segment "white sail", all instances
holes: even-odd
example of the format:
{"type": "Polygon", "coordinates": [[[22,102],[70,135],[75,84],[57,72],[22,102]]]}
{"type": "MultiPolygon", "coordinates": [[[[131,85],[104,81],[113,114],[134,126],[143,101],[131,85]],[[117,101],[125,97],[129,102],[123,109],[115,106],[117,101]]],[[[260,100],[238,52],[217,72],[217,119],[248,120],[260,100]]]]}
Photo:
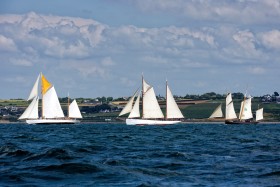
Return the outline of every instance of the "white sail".
{"type": "Polygon", "coordinates": [[[153,87],[149,87],[145,93],[144,92],[143,99],[143,118],[164,118],[164,116],[161,110],[155,94],[153,87]]]}
{"type": "Polygon", "coordinates": [[[220,104],[214,111],[209,118],[219,118],[223,117],[222,106],[222,104],[220,104]]]}
{"type": "Polygon", "coordinates": [[[262,120],[263,118],[263,108],[259,109],[256,111],[256,121],[262,120]]]}
{"type": "Polygon", "coordinates": [[[232,99],[231,93],[229,93],[226,98],[226,120],[232,119],[236,119],[237,118],[234,107],[232,99]]]}
{"type": "Polygon", "coordinates": [[[29,101],[30,100],[38,96],[38,88],[40,77],[40,73],[31,91],[27,100],[29,101]]]}
{"type": "Polygon", "coordinates": [[[152,87],[150,85],[146,83],[146,81],[142,78],[143,94],[145,94],[148,90],[149,89],[152,87]]]}
{"type": "Polygon", "coordinates": [[[43,96],[44,98],[43,111],[44,109],[44,118],[60,118],[64,117],[64,115],[60,104],[54,87],[53,85],[43,96]]]}
{"type": "Polygon", "coordinates": [[[138,90],[134,93],[134,94],[129,100],[125,106],[120,113],[119,116],[121,116],[130,112],[131,112],[134,99],[136,95],[138,90]]]}
{"type": "Polygon", "coordinates": [[[241,120],[245,120],[253,118],[253,115],[251,109],[251,98],[249,98],[245,99],[244,101],[242,101],[240,109],[239,119],[241,120]]]}
{"type": "Polygon", "coordinates": [[[139,106],[140,100],[140,92],[139,94],[131,111],[129,116],[127,117],[130,118],[139,118],[140,116],[139,106]]]}
{"type": "Polygon", "coordinates": [[[184,118],[184,117],[179,108],[177,104],[178,103],[176,103],[171,91],[168,86],[167,84],[166,86],[166,90],[167,88],[166,93],[166,118],[170,119],[171,118],[184,118]]]}
{"type": "Polygon", "coordinates": [[[76,101],[75,98],[69,106],[69,118],[82,118],[82,116],[76,101]]]}
{"type": "Polygon", "coordinates": [[[35,97],[30,104],[26,109],[23,114],[18,118],[20,119],[38,119],[38,105],[39,97],[35,97]]]}

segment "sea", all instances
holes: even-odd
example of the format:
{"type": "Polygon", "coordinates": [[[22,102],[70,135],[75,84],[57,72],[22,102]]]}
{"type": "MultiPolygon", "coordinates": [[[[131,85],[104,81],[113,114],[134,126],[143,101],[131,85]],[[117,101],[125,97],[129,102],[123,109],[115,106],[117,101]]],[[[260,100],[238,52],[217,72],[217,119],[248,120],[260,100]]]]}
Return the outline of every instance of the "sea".
{"type": "Polygon", "coordinates": [[[128,186],[145,187],[208,186],[242,186],[246,187],[267,186],[280,186],[280,124],[237,125],[211,124],[184,124],[161,126],[129,126],[122,124],[105,124],[53,125],[30,125],[14,123],[16,124],[0,124],[0,186],[97,186],[115,186],[124,187],[128,186]]]}

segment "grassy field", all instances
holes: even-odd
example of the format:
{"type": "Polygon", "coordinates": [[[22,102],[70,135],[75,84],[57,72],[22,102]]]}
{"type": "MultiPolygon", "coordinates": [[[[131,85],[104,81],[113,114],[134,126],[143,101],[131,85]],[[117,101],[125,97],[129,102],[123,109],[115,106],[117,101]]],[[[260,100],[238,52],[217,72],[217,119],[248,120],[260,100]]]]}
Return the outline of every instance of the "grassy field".
{"type": "MultiPolygon", "coordinates": [[[[222,103],[222,109],[224,116],[225,114],[225,103],[222,99],[221,101],[211,101],[207,103],[204,103],[195,105],[191,105],[181,109],[183,114],[184,115],[186,119],[205,119],[209,117],[218,105],[222,103]]],[[[258,101],[253,101],[252,104],[252,111],[254,115],[259,106],[259,108],[264,108],[264,115],[265,121],[280,121],[280,104],[274,103],[266,103],[264,104],[258,101]]],[[[234,107],[237,114],[238,115],[240,110],[241,102],[241,100],[234,100],[234,107]]]]}
{"type": "Polygon", "coordinates": [[[15,99],[11,100],[0,100],[0,106],[13,106],[22,107],[26,107],[28,104],[29,103],[25,100],[18,100],[15,99]]]}

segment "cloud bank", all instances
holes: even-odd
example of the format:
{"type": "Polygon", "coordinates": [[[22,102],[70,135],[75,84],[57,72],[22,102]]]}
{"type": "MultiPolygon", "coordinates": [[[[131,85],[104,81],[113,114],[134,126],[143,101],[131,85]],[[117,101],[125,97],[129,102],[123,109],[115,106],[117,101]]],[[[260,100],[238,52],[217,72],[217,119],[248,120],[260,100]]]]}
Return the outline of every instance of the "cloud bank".
{"type": "MultiPolygon", "coordinates": [[[[243,27],[245,23],[254,24],[259,17],[258,23],[263,24],[264,14],[258,13],[254,19],[248,19],[255,14],[252,8],[262,6],[268,8],[272,8],[268,16],[279,15],[279,1],[262,1],[256,5],[255,1],[247,1],[246,7],[241,0],[230,6],[223,3],[217,4],[211,4],[207,1],[200,1],[196,3],[192,1],[153,1],[134,1],[135,6],[140,7],[143,11],[156,10],[179,11],[179,15],[201,19],[212,20],[214,24],[219,16],[225,21],[241,20],[242,25],[232,25],[216,24],[198,27],[172,25],[164,27],[139,27],[132,25],[125,25],[114,27],[104,24],[92,19],[49,15],[45,15],[33,12],[25,14],[10,14],[0,15],[0,46],[1,74],[6,77],[10,75],[13,79],[2,79],[0,83],[10,88],[13,80],[15,84],[21,82],[20,86],[15,86],[10,89],[15,93],[6,92],[6,96],[19,97],[25,97],[38,73],[42,71],[54,81],[60,91],[66,94],[71,88],[74,96],[93,97],[105,95],[114,97],[128,95],[135,89],[140,86],[140,77],[143,72],[159,92],[164,95],[164,79],[170,79],[175,95],[183,95],[187,93],[203,93],[209,91],[223,93],[227,90],[238,91],[243,91],[242,83],[254,85],[264,79],[257,76],[264,76],[271,80],[279,77],[276,73],[276,69],[279,68],[280,32],[278,28],[269,27],[262,29],[251,27],[243,27]],[[25,77],[24,81],[19,81],[19,77],[25,77]],[[197,14],[203,12],[202,16],[197,14]],[[238,13],[240,7],[241,13],[238,13]]],[[[264,81],[260,89],[256,87],[252,90],[257,94],[267,93],[268,87],[264,81]]]]}

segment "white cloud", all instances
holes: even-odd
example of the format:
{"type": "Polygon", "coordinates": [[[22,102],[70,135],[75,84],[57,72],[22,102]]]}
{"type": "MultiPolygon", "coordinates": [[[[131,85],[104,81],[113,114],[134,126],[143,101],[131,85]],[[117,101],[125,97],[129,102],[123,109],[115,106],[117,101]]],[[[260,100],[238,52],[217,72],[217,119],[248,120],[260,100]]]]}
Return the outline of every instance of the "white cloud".
{"type": "Polygon", "coordinates": [[[101,64],[104,66],[113,66],[115,63],[113,61],[110,57],[105,57],[107,58],[102,59],[101,64]]]}
{"type": "Polygon", "coordinates": [[[141,59],[143,59],[143,63],[144,62],[155,64],[159,64],[157,65],[164,64],[168,64],[168,60],[159,56],[146,56],[141,59]]]}
{"type": "Polygon", "coordinates": [[[13,39],[6,37],[2,35],[0,35],[0,51],[8,51],[13,52],[17,51],[17,48],[13,40],[13,39]]]}
{"type": "Polygon", "coordinates": [[[265,73],[266,72],[265,68],[261,67],[250,67],[248,70],[249,73],[252,74],[261,75],[265,73]]]}
{"type": "Polygon", "coordinates": [[[233,38],[234,43],[229,43],[223,50],[225,53],[235,60],[236,63],[256,63],[261,60],[264,61],[268,59],[268,53],[263,51],[264,50],[260,47],[261,43],[258,37],[258,33],[254,34],[254,33],[248,30],[240,30],[242,31],[238,31],[232,35],[232,40],[233,38]]]}
{"type": "Polygon", "coordinates": [[[261,34],[261,38],[264,45],[264,46],[268,48],[280,50],[280,31],[278,30],[271,30],[273,31],[266,32],[261,34]]]}
{"type": "Polygon", "coordinates": [[[20,66],[32,66],[33,65],[31,61],[24,59],[15,59],[13,58],[9,60],[12,64],[20,66]]]}
{"type": "Polygon", "coordinates": [[[252,32],[248,31],[239,31],[239,32],[234,35],[233,34],[233,39],[243,48],[246,50],[254,50],[255,48],[254,41],[255,43],[255,38],[252,32]]]}
{"type": "MultiPolygon", "coordinates": [[[[174,39],[186,38],[190,38],[191,40],[196,39],[200,40],[200,41],[204,42],[213,47],[216,46],[214,37],[209,34],[209,33],[201,31],[193,31],[187,28],[180,28],[174,27],[170,27],[166,29],[167,31],[168,32],[172,34],[174,39]]],[[[191,43],[193,43],[192,41],[191,43]]]]}
{"type": "Polygon", "coordinates": [[[53,40],[46,39],[44,43],[46,48],[44,52],[45,54],[53,57],[64,58],[81,58],[89,56],[89,48],[84,43],[79,40],[75,42],[67,44],[66,42],[58,38],[53,38],[53,40]]]}
{"type": "Polygon", "coordinates": [[[79,63],[71,62],[68,64],[68,68],[74,69],[78,71],[82,76],[87,77],[94,77],[98,76],[105,77],[106,73],[106,70],[96,63],[89,62],[85,61],[80,61],[79,63]]]}
{"type": "MultiPolygon", "coordinates": [[[[7,15],[1,15],[0,23],[2,26],[3,33],[0,37],[0,49],[5,47],[6,50],[15,50],[18,42],[20,45],[19,50],[32,49],[32,54],[43,54],[57,58],[84,58],[90,55],[93,47],[102,42],[102,33],[107,26],[91,20],[76,18],[40,15],[32,12],[21,16],[7,15]],[[6,20],[11,20],[12,24],[7,24],[6,20]]],[[[0,28],[0,34],[1,32],[1,26],[0,28]]]]}
{"type": "MultiPolygon", "coordinates": [[[[280,47],[279,30],[267,28],[259,30],[252,26],[247,26],[215,24],[211,25],[211,20],[207,25],[192,27],[192,21],[184,26],[146,27],[139,27],[132,25],[126,25],[111,27],[93,20],[80,18],[45,15],[31,13],[24,15],[0,15],[0,50],[1,72],[7,71],[13,76],[15,65],[29,76],[31,70],[36,77],[38,72],[45,71],[57,78],[71,76],[72,85],[76,79],[79,88],[86,90],[90,81],[96,81],[103,86],[104,90],[126,85],[126,89],[135,86],[135,75],[139,75],[143,72],[147,75],[151,74],[156,79],[161,79],[161,74],[169,74],[179,80],[182,85],[186,79],[193,81],[202,88],[207,89],[207,80],[219,76],[227,76],[235,68],[239,74],[268,75],[272,69],[280,68],[277,62],[279,55],[277,51],[280,47]],[[272,67],[265,69],[266,62],[276,62],[268,64],[272,67]]],[[[165,9],[179,9],[182,3],[187,5],[198,6],[193,2],[180,1],[164,1],[155,1],[154,6],[162,2],[160,8],[165,9]]],[[[219,10],[219,16],[223,15],[228,5],[223,3],[217,7],[225,6],[225,10],[219,10]]],[[[199,1],[202,5],[206,1],[199,1]]],[[[213,5],[209,5],[212,12],[213,5]]],[[[235,75],[234,79],[241,79],[235,75]]],[[[70,79],[65,79],[65,84],[70,79]]],[[[195,7],[200,9],[204,7],[195,7]]]]}
{"type": "Polygon", "coordinates": [[[8,77],[4,78],[4,81],[10,83],[26,83],[27,81],[26,77],[20,76],[16,76],[14,77],[8,77]]]}
{"type": "Polygon", "coordinates": [[[280,17],[280,6],[279,0],[266,0],[262,1],[252,0],[226,1],[228,0],[198,1],[172,0],[174,1],[166,0],[135,0],[133,3],[143,11],[148,12],[163,12],[170,15],[180,16],[184,18],[193,19],[199,21],[203,20],[225,22],[225,23],[232,22],[242,24],[246,24],[257,23],[262,24],[273,23],[277,23],[280,17]]]}

